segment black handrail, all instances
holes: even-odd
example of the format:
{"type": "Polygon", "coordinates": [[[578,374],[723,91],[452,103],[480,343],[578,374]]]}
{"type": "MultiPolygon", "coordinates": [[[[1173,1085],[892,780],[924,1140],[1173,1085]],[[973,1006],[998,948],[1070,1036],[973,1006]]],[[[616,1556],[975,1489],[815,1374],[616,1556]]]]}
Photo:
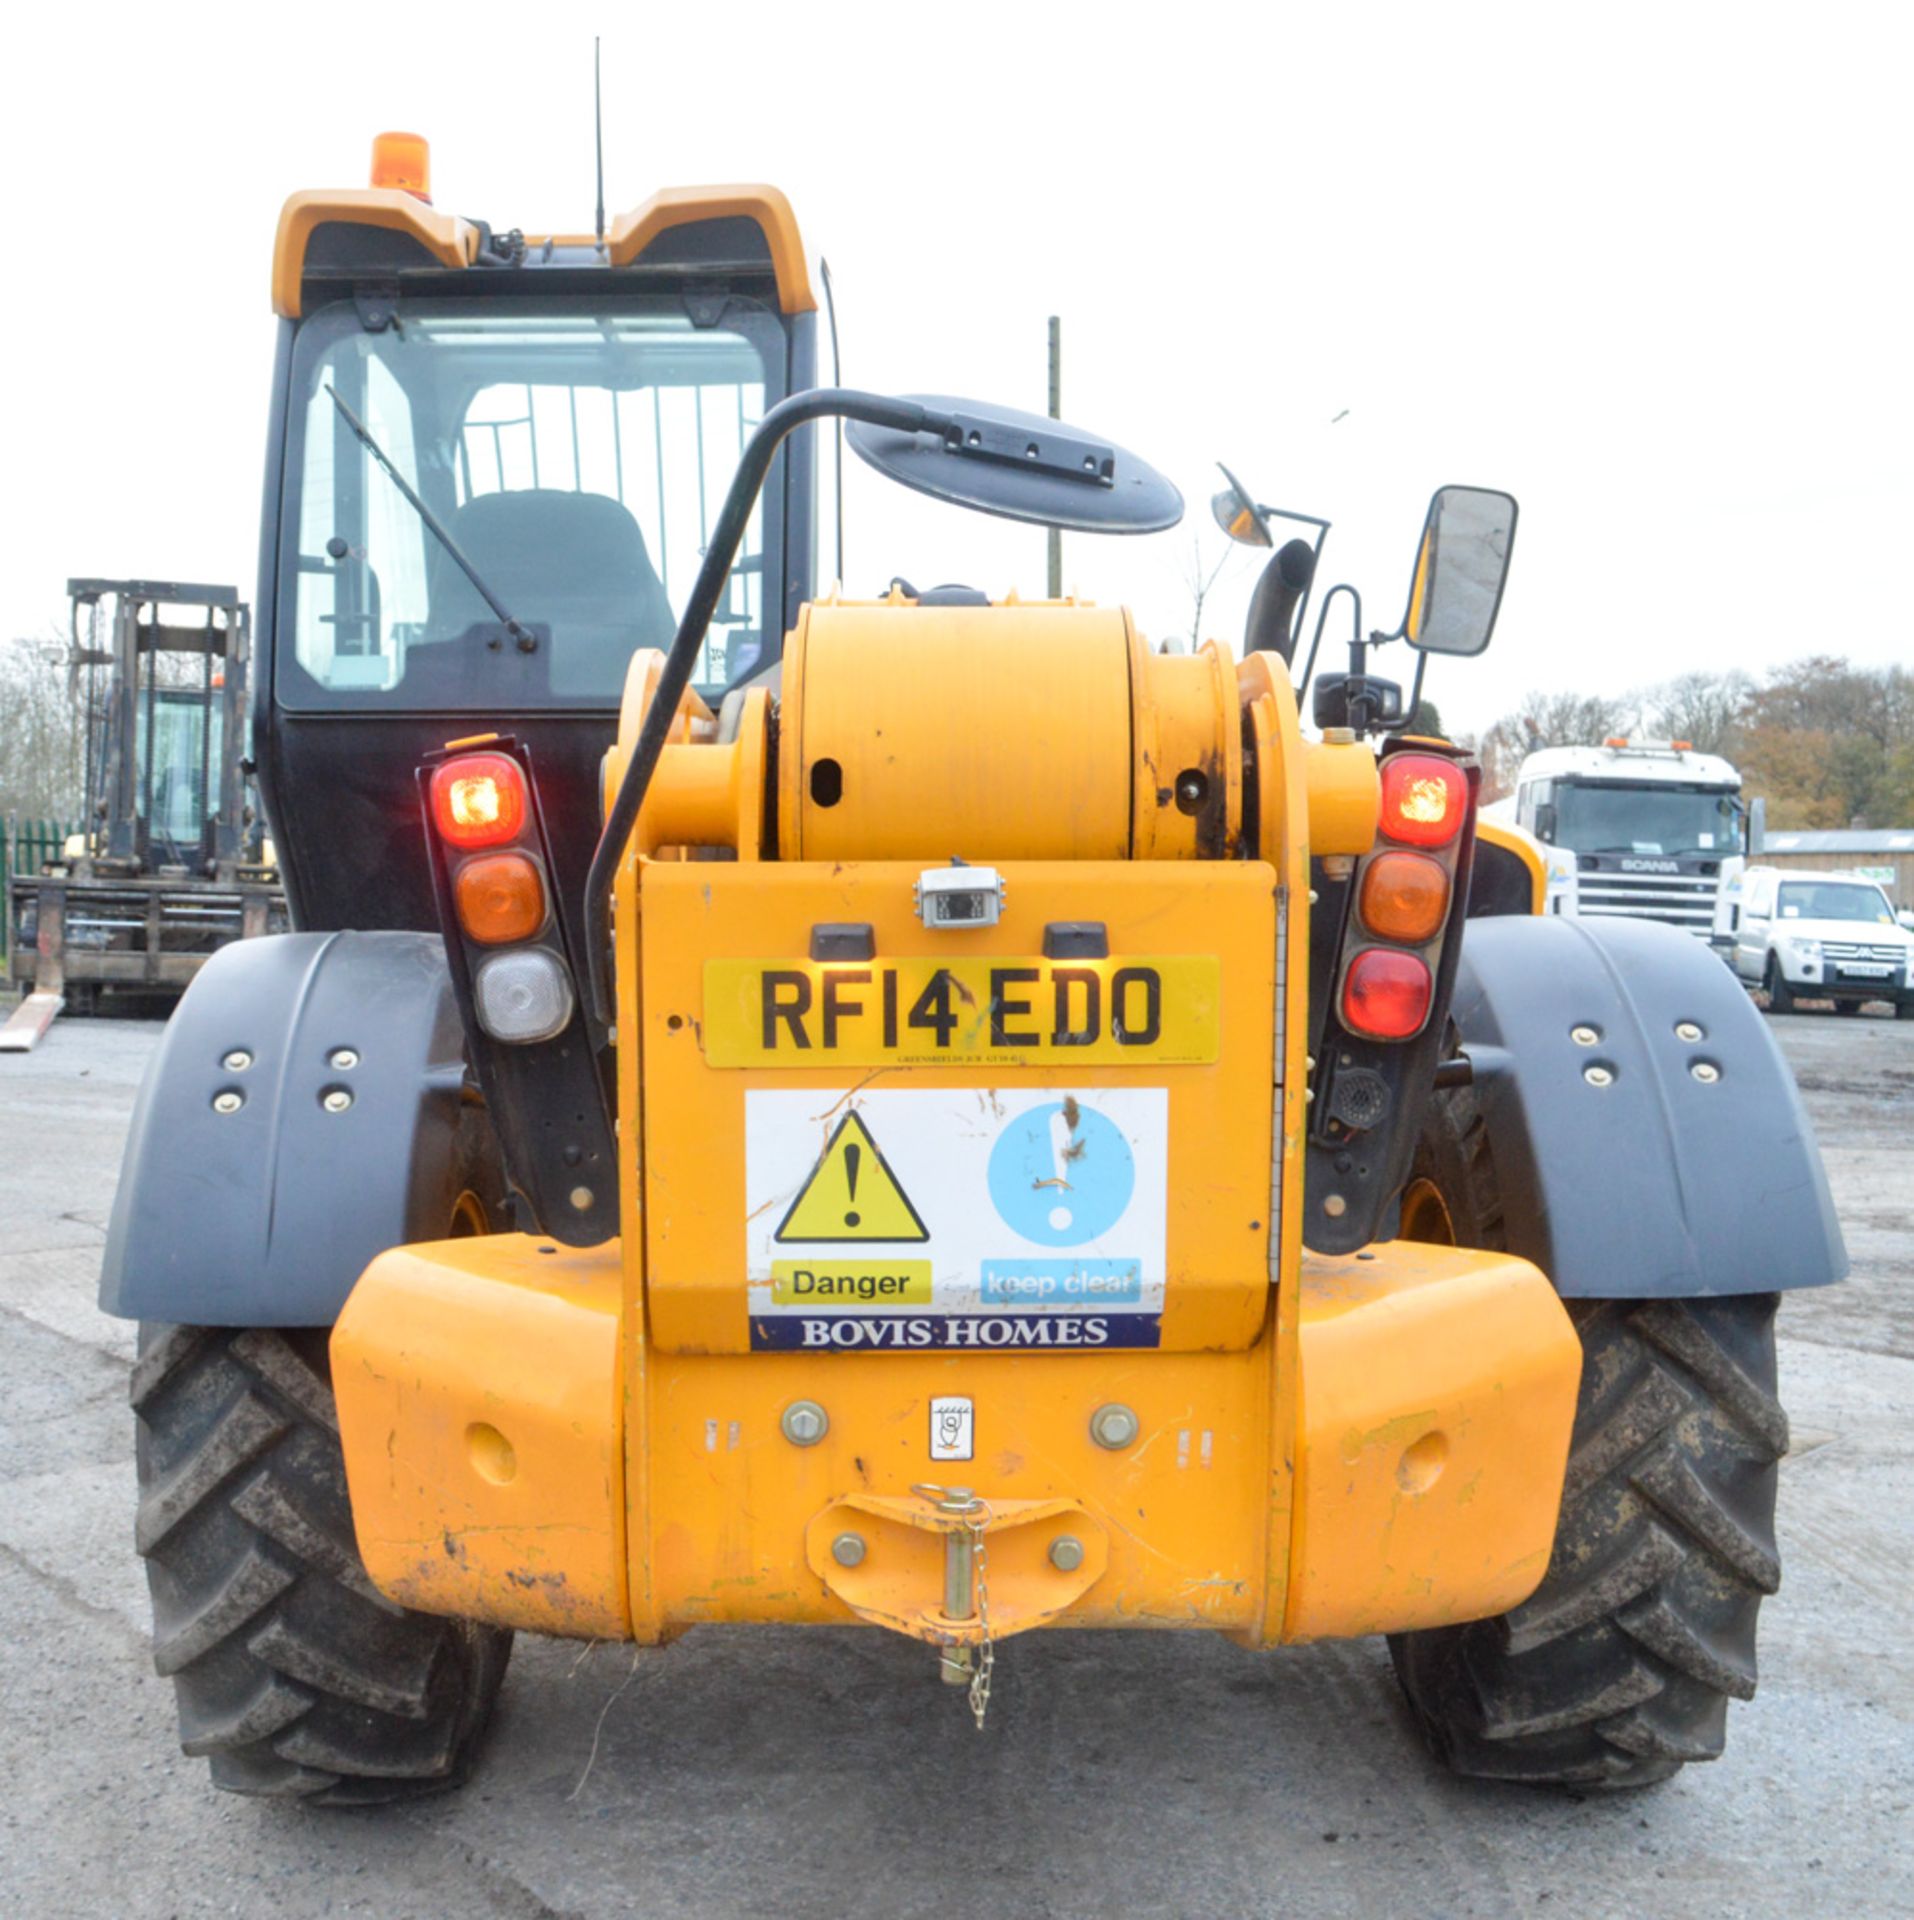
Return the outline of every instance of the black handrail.
{"type": "Polygon", "coordinates": [[[780,444],[795,428],[824,417],[846,418],[902,432],[949,435],[952,419],[915,403],[854,390],[821,387],[793,395],[769,410],[745,447],[653,697],[596,848],[587,877],[586,960],[594,1010],[607,1027],[615,1017],[610,970],[610,908],[615,877],[713,615],[746,532],[755,503],[780,444]]]}

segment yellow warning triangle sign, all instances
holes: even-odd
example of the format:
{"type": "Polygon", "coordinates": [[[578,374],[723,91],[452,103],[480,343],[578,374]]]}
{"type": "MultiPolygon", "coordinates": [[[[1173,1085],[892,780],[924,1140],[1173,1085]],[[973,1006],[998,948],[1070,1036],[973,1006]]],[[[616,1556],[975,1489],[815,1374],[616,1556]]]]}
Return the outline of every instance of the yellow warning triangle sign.
{"type": "Polygon", "coordinates": [[[930,1235],[859,1115],[853,1110],[839,1123],[814,1171],[796,1197],[773,1238],[780,1243],[925,1242],[930,1235]]]}

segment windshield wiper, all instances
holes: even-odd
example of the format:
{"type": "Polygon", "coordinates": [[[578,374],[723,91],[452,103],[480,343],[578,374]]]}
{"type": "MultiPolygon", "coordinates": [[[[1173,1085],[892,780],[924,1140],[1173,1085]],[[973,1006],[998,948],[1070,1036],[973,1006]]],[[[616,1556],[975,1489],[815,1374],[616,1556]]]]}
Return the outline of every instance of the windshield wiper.
{"type": "Polygon", "coordinates": [[[386,473],[523,652],[530,653],[538,646],[537,636],[512,616],[498,597],[484,581],[449,532],[406,479],[331,383],[324,387],[331,400],[364,447],[386,473]]]}

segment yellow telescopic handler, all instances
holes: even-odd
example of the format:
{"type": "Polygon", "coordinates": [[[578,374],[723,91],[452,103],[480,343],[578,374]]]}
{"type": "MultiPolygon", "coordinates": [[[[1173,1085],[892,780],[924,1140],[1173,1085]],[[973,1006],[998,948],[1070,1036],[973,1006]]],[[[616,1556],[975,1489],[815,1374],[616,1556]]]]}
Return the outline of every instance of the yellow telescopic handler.
{"type": "Polygon", "coordinates": [[[143,1324],[132,1388],[157,1667],[176,1680],[183,1742],[227,1789],[338,1804],[453,1784],[470,1768],[517,1630],[658,1645],[696,1626],[862,1622],[923,1642],[924,1712],[987,1714],[994,1666],[1039,1628],[1216,1629],[1250,1647],[1382,1633],[1433,1750],[1460,1773],[1605,1788],[1644,1785],[1722,1751],[1727,1702],[1754,1692],[1756,1610],[1775,1587],[1776,1297],[1845,1271],[1824,1175],[1789,1075],[1744,993],[1702,946],[1659,925],[1547,918],[1535,844],[1480,820],[1471,755],[1406,729],[1402,689],[1368,670],[1377,641],[1466,656],[1488,645],[1514,541],[1515,501],[1479,487],[1435,493],[1396,628],[1357,637],[1300,722],[1290,663],[1317,557],[1232,481],[1216,510],[1234,536],[1273,550],[1243,651],[1159,652],[1122,608],[894,584],[874,601],[815,590],[816,442],[832,422],[880,475],[951,505],[1089,533],[1149,533],[1180,519],[1178,490],[1112,440],[992,404],[819,386],[815,299],[790,207],[766,186],[666,190],[595,236],[533,235],[435,209],[420,140],[381,136],[371,189],[295,194],[282,215],[272,281],[279,331],[261,555],[254,746],[296,929],[214,954],[166,1030],[135,1115],[104,1268],[103,1305],[143,1324]]]}

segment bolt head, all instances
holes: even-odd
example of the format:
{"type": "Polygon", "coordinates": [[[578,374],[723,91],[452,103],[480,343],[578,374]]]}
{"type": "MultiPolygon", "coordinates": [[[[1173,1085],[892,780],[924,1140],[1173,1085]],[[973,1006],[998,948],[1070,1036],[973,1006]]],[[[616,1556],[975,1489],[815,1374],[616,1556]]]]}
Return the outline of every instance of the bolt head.
{"type": "Polygon", "coordinates": [[[360,1055],[356,1050],[348,1047],[334,1049],[328,1056],[328,1063],[331,1068],[338,1071],[350,1071],[360,1063],[360,1055]]]}
{"type": "Polygon", "coordinates": [[[1608,1067],[1597,1064],[1584,1069],[1583,1077],[1589,1085],[1599,1088],[1605,1088],[1613,1084],[1616,1075],[1608,1067]]]}
{"type": "Polygon", "coordinates": [[[1597,1027],[1584,1023],[1575,1025],[1571,1030],[1571,1038],[1578,1046],[1589,1047],[1598,1044],[1601,1038],[1601,1030],[1597,1027]]]}
{"type": "Polygon", "coordinates": [[[1712,1062],[1698,1060],[1691,1064],[1690,1071],[1693,1078],[1703,1084],[1716,1084],[1721,1078],[1720,1069],[1712,1062]]]}
{"type": "Polygon", "coordinates": [[[1118,1450],[1133,1444],[1140,1431],[1140,1422],[1134,1410],[1122,1403],[1107,1403],[1093,1412],[1090,1423],[1090,1432],[1094,1443],[1107,1450],[1118,1450]]]}
{"type": "Polygon", "coordinates": [[[246,1071],[253,1064],[254,1056],[250,1051],[243,1049],[233,1049],[223,1056],[221,1064],[223,1070],[235,1073],[246,1071]]]}
{"type": "Polygon", "coordinates": [[[852,1530],[840,1534],[833,1540],[831,1550],[833,1559],[839,1564],[846,1567],[856,1567],[866,1558],[867,1546],[862,1536],[852,1530]]]}
{"type": "Polygon", "coordinates": [[[215,1094],[212,1101],[214,1111],[222,1115],[228,1115],[238,1112],[244,1105],[244,1096],[235,1089],[225,1089],[215,1094]]]}
{"type": "Polygon", "coordinates": [[[793,1444],[802,1447],[813,1446],[824,1438],[829,1426],[828,1415],[818,1402],[800,1399],[788,1406],[781,1416],[780,1426],[785,1438],[793,1444]]]}
{"type": "Polygon", "coordinates": [[[1698,1023],[1684,1020],[1676,1024],[1675,1031],[1678,1038],[1684,1042],[1692,1044],[1701,1041],[1705,1036],[1704,1030],[1698,1023]]]}
{"type": "Polygon", "coordinates": [[[342,1113],[350,1108],[353,1103],[353,1095],[345,1088],[331,1088],[324,1091],[321,1096],[321,1103],[324,1110],[330,1113],[342,1113]]]}
{"type": "Polygon", "coordinates": [[[1056,1539],[1049,1549],[1049,1561],[1058,1571],[1073,1572],[1081,1567],[1085,1556],[1083,1543],[1073,1536],[1064,1535],[1056,1539]]]}

